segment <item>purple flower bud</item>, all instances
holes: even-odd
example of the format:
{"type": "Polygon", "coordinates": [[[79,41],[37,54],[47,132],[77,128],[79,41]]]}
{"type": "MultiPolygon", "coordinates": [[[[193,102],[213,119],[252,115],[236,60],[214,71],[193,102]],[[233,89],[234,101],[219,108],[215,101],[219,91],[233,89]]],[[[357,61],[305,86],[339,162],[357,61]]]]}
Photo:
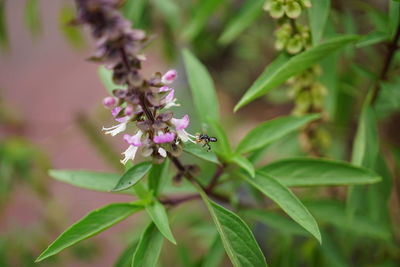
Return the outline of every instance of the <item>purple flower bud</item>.
{"type": "Polygon", "coordinates": [[[161,131],[158,135],[154,136],[153,141],[158,144],[162,143],[166,143],[171,142],[175,139],[175,133],[170,133],[172,132],[166,133],[162,133],[161,131]]]}
{"type": "Polygon", "coordinates": [[[114,97],[109,96],[109,97],[104,98],[103,100],[103,104],[106,108],[110,109],[115,107],[117,103],[117,99],[114,97]]]}
{"type": "Polygon", "coordinates": [[[125,115],[130,117],[133,116],[134,112],[133,107],[130,105],[128,105],[125,109],[125,115]]]}
{"type": "Polygon", "coordinates": [[[162,76],[161,82],[162,80],[162,83],[166,84],[170,84],[176,79],[177,75],[177,71],[173,69],[172,69],[168,71],[162,76]]]}

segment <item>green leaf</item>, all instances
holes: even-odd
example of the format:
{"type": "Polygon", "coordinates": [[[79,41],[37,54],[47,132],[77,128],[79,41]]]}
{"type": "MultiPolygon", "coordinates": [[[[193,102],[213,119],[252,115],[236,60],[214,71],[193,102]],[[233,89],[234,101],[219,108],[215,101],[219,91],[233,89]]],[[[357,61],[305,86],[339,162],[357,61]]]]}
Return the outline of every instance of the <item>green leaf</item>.
{"type": "Polygon", "coordinates": [[[325,223],[330,224],[335,226],[339,229],[346,231],[346,235],[350,234],[354,234],[362,236],[366,236],[371,238],[387,240],[390,238],[390,233],[388,232],[377,224],[366,217],[361,216],[357,216],[349,220],[347,213],[343,204],[341,203],[330,201],[323,201],[319,200],[316,202],[304,202],[307,207],[315,216],[321,223],[325,223]]]}
{"type": "MultiPolygon", "coordinates": [[[[116,174],[95,172],[83,170],[49,170],[49,176],[50,176],[59,181],[70,184],[74,186],[86,189],[98,191],[103,192],[110,192],[115,186],[120,179],[120,175],[116,174]]],[[[125,193],[132,194],[132,192],[124,191],[120,193],[125,193]]]]}
{"type": "MultiPolygon", "coordinates": [[[[379,141],[374,109],[370,106],[371,92],[367,97],[364,103],[357,130],[356,136],[354,140],[352,151],[352,163],[358,166],[362,166],[368,168],[373,169],[375,164],[379,149],[379,141]]],[[[349,217],[351,218],[358,212],[362,213],[364,204],[365,193],[363,192],[364,188],[360,186],[353,186],[349,188],[347,198],[347,208],[349,217]]]]}
{"type": "Polygon", "coordinates": [[[70,5],[65,3],[60,9],[59,12],[59,27],[65,38],[70,44],[76,48],[81,48],[84,44],[84,38],[81,29],[77,27],[69,25],[69,24],[76,16],[75,12],[75,8],[70,5]]]}
{"type": "Polygon", "coordinates": [[[184,30],[182,36],[184,40],[190,41],[194,40],[203,29],[210,18],[212,14],[224,1],[222,0],[203,0],[198,2],[198,5],[194,9],[195,11],[192,17],[187,26],[184,30]]]}
{"type": "Polygon", "coordinates": [[[308,10],[308,18],[310,22],[310,25],[312,37],[312,42],[314,46],[318,44],[322,38],[327,20],[329,15],[330,7],[330,0],[312,0],[312,5],[308,10]]]}
{"type": "Polygon", "coordinates": [[[211,127],[211,136],[213,136],[217,138],[217,142],[213,143],[212,144],[212,150],[216,152],[216,154],[224,159],[229,161],[229,160],[232,156],[232,150],[230,145],[229,140],[225,131],[218,122],[211,120],[210,119],[209,124],[211,127]]]}
{"type": "Polygon", "coordinates": [[[133,256],[132,263],[131,267],[151,267],[156,266],[161,250],[163,243],[163,236],[156,227],[154,223],[151,223],[146,229],[140,239],[139,243],[133,256]]]}
{"type": "Polygon", "coordinates": [[[110,95],[113,95],[112,91],[119,88],[123,89],[126,88],[126,85],[118,85],[114,83],[112,78],[113,74],[112,70],[110,70],[104,67],[105,66],[100,66],[98,69],[98,74],[100,78],[100,79],[107,91],[110,95]]]}
{"type": "Polygon", "coordinates": [[[32,34],[36,35],[40,33],[42,29],[42,27],[40,19],[39,8],[39,4],[38,0],[28,0],[26,1],[25,14],[25,22],[28,28],[31,30],[32,34]]]}
{"type": "Polygon", "coordinates": [[[205,256],[202,262],[201,266],[204,267],[216,267],[220,266],[222,260],[225,254],[223,245],[221,239],[219,235],[217,235],[212,243],[205,256]]]}
{"type": "Polygon", "coordinates": [[[135,28],[143,28],[142,26],[143,22],[142,20],[143,16],[148,0],[127,0],[125,5],[124,5],[122,10],[123,12],[124,17],[126,18],[134,24],[135,28]]]}
{"type": "Polygon", "coordinates": [[[253,218],[260,221],[273,228],[285,234],[305,236],[309,235],[307,231],[306,231],[300,226],[292,220],[286,217],[279,215],[275,213],[262,210],[246,210],[243,215],[247,218],[253,218]]]}
{"type": "Polygon", "coordinates": [[[7,29],[6,10],[6,4],[5,6],[6,1],[0,1],[0,47],[3,48],[8,48],[8,34],[7,29]]]}
{"type": "Polygon", "coordinates": [[[381,82],[380,85],[381,89],[380,90],[374,106],[377,117],[380,118],[388,117],[395,112],[400,111],[400,90],[397,89],[400,87],[400,77],[393,77],[390,81],[381,82]]]}
{"type": "Polygon", "coordinates": [[[35,261],[38,262],[58,253],[63,250],[81,241],[91,237],[109,228],[115,224],[125,219],[134,213],[140,211],[143,207],[134,203],[114,203],[93,211],[64,231],[35,261]]]}
{"type": "Polygon", "coordinates": [[[252,177],[254,178],[255,176],[255,170],[253,165],[248,159],[244,157],[239,155],[235,155],[232,159],[232,161],[244,170],[252,177]]]}
{"type": "Polygon", "coordinates": [[[113,266],[116,267],[130,267],[132,263],[132,261],[133,255],[136,250],[138,244],[138,240],[134,240],[122,253],[119,257],[116,262],[113,266]]]}
{"type": "Polygon", "coordinates": [[[238,104],[235,106],[234,111],[236,111],[253,100],[265,94],[270,90],[280,85],[293,76],[300,73],[318,62],[322,59],[344,47],[347,45],[356,41],[360,38],[358,35],[343,35],[338,37],[332,38],[307,50],[304,52],[292,57],[286,63],[284,57],[278,57],[278,59],[272,63],[272,67],[268,66],[260,76],[240,100],[238,104]]]}
{"type": "Polygon", "coordinates": [[[318,114],[310,114],[312,115],[298,116],[286,116],[267,121],[259,125],[250,131],[241,141],[236,149],[236,153],[240,154],[250,152],[259,149],[300,128],[310,122],[320,117],[318,114]]]}
{"type": "Polygon", "coordinates": [[[152,220],[155,224],[160,232],[171,242],[176,245],[176,241],[172,233],[170,228],[167,214],[165,209],[163,205],[157,201],[155,200],[154,200],[151,205],[147,205],[146,207],[146,211],[147,211],[152,220]]]}
{"type": "Polygon", "coordinates": [[[279,205],[290,217],[304,228],[309,232],[321,243],[321,235],[317,223],[313,217],[307,209],[301,202],[287,187],[282,184],[276,179],[266,173],[257,170],[255,179],[250,179],[247,177],[244,179],[250,184],[259,190],[279,205]]]}
{"type": "Polygon", "coordinates": [[[254,82],[236,106],[235,105],[234,111],[236,111],[240,108],[252,100],[248,100],[248,102],[244,103],[245,100],[244,98],[251,93],[261,90],[266,82],[267,81],[271,79],[271,78],[281,67],[286,65],[290,58],[289,54],[284,53],[280,53],[271,63],[267,65],[263,72],[260,75],[254,82]],[[244,104],[241,104],[242,101],[244,104]]]}
{"type": "Polygon", "coordinates": [[[205,193],[200,189],[198,190],[202,198],[206,204],[218,231],[225,249],[234,267],[252,267],[250,266],[258,267],[267,266],[265,258],[254,237],[250,229],[240,217],[209,199],[205,193]]]}
{"type": "Polygon", "coordinates": [[[375,31],[366,35],[356,43],[356,47],[360,48],[369,46],[374,45],[379,43],[384,42],[389,40],[389,34],[385,32],[375,31]]]}
{"type": "Polygon", "coordinates": [[[387,27],[390,38],[391,39],[395,36],[398,26],[399,28],[400,20],[400,3],[392,0],[393,1],[389,1],[389,6],[388,27],[387,27]]]}
{"type": "Polygon", "coordinates": [[[175,1],[171,0],[152,0],[153,3],[157,10],[161,13],[165,20],[170,26],[172,30],[176,31],[180,25],[180,15],[179,11],[180,9],[178,5],[175,1]]]}
{"type": "Polygon", "coordinates": [[[214,152],[210,151],[206,151],[208,150],[200,145],[201,144],[186,143],[184,147],[184,151],[197,157],[202,159],[216,164],[220,164],[217,157],[214,152]]]}
{"type": "Polygon", "coordinates": [[[339,185],[370,184],[375,183],[380,181],[380,177],[375,173],[369,170],[352,165],[346,162],[336,161],[324,159],[306,158],[292,158],[274,162],[263,167],[259,170],[270,175],[279,180],[279,182],[286,186],[316,186],[339,185]]]}
{"type": "Polygon", "coordinates": [[[198,116],[203,122],[207,122],[210,120],[219,121],[219,105],[216,93],[212,79],[210,75],[205,67],[189,50],[185,49],[183,52],[183,57],[185,68],[192,94],[194,104],[197,111],[198,116]]]}
{"type": "Polygon", "coordinates": [[[266,0],[247,0],[239,10],[237,14],[232,19],[228,24],[219,38],[218,42],[224,45],[226,45],[230,43],[234,40],[247,28],[263,13],[262,7],[265,1],[266,0]]]}
{"type": "Polygon", "coordinates": [[[167,182],[168,182],[169,168],[170,164],[168,159],[167,159],[161,164],[154,164],[151,169],[148,176],[148,182],[149,190],[153,192],[154,196],[158,196],[167,182]]]}
{"type": "Polygon", "coordinates": [[[115,186],[112,191],[120,191],[126,189],[127,189],[133,186],[138,182],[145,176],[152,166],[152,162],[143,162],[136,165],[135,165],[126,172],[123,175],[115,186]]]}

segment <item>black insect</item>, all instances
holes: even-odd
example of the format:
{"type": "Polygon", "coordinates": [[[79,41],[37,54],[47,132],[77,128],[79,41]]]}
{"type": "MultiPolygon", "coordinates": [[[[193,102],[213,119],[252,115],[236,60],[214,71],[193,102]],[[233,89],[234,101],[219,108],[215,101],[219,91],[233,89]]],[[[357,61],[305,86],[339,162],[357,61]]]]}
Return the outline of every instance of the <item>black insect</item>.
{"type": "Polygon", "coordinates": [[[211,137],[206,134],[198,134],[196,140],[197,143],[202,143],[203,145],[203,147],[207,147],[207,150],[210,151],[211,149],[210,142],[217,142],[217,138],[215,137],[211,137]]]}

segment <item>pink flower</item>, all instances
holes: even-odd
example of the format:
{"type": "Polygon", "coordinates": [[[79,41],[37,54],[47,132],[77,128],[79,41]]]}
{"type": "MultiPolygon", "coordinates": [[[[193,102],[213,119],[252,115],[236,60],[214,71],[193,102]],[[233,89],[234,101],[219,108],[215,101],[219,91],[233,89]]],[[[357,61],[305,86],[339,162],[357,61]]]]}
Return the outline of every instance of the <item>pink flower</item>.
{"type": "Polygon", "coordinates": [[[166,84],[170,84],[176,79],[177,75],[177,71],[173,69],[172,69],[168,71],[162,76],[161,82],[162,80],[162,83],[166,84]]]}
{"type": "Polygon", "coordinates": [[[143,134],[143,132],[139,130],[136,134],[132,136],[128,134],[125,134],[123,138],[129,144],[135,146],[140,146],[142,145],[141,141],[141,137],[143,134]]]}
{"type": "Polygon", "coordinates": [[[190,120],[188,115],[185,115],[181,118],[183,119],[178,119],[172,118],[171,121],[174,125],[177,131],[178,130],[182,130],[187,128],[189,124],[190,120]]]}
{"type": "Polygon", "coordinates": [[[133,116],[134,112],[133,107],[130,105],[128,105],[125,109],[124,114],[125,112],[125,115],[130,117],[133,116]]]}
{"type": "Polygon", "coordinates": [[[127,134],[124,135],[124,139],[129,145],[128,149],[123,152],[122,154],[125,156],[123,160],[121,160],[121,163],[125,164],[129,161],[127,160],[134,160],[136,154],[139,147],[140,146],[142,145],[141,138],[141,137],[143,133],[142,131],[138,131],[134,136],[131,136],[127,134]]]}
{"type": "Polygon", "coordinates": [[[105,107],[110,109],[115,107],[117,103],[117,99],[114,97],[109,96],[109,97],[104,98],[103,100],[103,104],[105,107]]]}
{"type": "Polygon", "coordinates": [[[174,126],[175,126],[178,137],[184,142],[191,141],[189,142],[196,143],[193,139],[196,139],[196,136],[192,135],[185,131],[185,130],[188,126],[190,121],[188,115],[186,115],[181,118],[183,119],[178,119],[172,118],[171,121],[174,126]]]}
{"type": "Polygon", "coordinates": [[[116,118],[118,114],[119,114],[122,109],[122,107],[116,107],[112,109],[111,113],[114,118],[116,118]]]}
{"type": "Polygon", "coordinates": [[[173,106],[181,106],[175,102],[178,100],[175,98],[174,97],[174,89],[167,86],[162,86],[159,90],[159,92],[170,92],[162,99],[161,104],[166,106],[163,108],[167,109],[173,106]]]}
{"type": "Polygon", "coordinates": [[[129,108],[129,105],[125,110],[125,115],[127,116],[121,117],[116,117],[119,115],[123,108],[121,107],[117,107],[113,108],[111,112],[113,117],[115,118],[115,120],[121,123],[127,123],[133,114],[133,113],[132,107],[130,112],[129,108]],[[131,112],[132,113],[131,115],[127,115],[127,110],[128,108],[128,113],[131,112]]]}
{"type": "Polygon", "coordinates": [[[154,136],[153,141],[158,144],[171,142],[173,141],[175,137],[175,133],[170,133],[172,132],[165,133],[159,132],[158,135],[154,136]]]}

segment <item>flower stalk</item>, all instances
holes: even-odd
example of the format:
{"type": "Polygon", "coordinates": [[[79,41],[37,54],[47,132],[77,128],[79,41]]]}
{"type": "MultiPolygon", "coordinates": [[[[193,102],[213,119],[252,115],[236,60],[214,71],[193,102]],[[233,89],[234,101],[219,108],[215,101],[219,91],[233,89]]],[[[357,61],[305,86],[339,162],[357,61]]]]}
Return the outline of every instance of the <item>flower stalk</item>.
{"type": "MultiPolygon", "coordinates": [[[[129,146],[123,153],[124,157],[121,161],[124,165],[130,160],[134,160],[140,150],[143,157],[152,157],[154,163],[162,163],[168,156],[174,164],[178,171],[177,177],[184,177],[191,182],[201,186],[208,195],[222,201],[229,202],[229,198],[213,192],[223,171],[223,167],[218,167],[209,185],[205,188],[198,183],[194,176],[198,167],[191,165],[184,165],[178,158],[183,150],[183,142],[195,142],[196,137],[185,130],[190,124],[189,114],[179,118],[173,118],[173,112],[168,109],[178,105],[174,96],[174,89],[169,87],[177,77],[177,72],[172,69],[162,75],[160,71],[147,79],[140,74],[141,63],[146,59],[141,50],[151,41],[144,31],[132,28],[130,22],[123,18],[118,9],[120,1],[108,0],[76,0],[78,11],[78,15],[75,23],[88,25],[95,40],[96,48],[90,60],[103,64],[113,72],[113,82],[126,88],[114,88],[112,96],[104,98],[103,104],[106,108],[111,110],[111,114],[118,124],[103,128],[104,133],[116,136],[124,132],[123,139],[129,146]],[[134,134],[126,133],[129,125],[136,129],[134,134]]],[[[166,204],[175,205],[200,197],[196,195],[160,201],[166,204]]]]}

